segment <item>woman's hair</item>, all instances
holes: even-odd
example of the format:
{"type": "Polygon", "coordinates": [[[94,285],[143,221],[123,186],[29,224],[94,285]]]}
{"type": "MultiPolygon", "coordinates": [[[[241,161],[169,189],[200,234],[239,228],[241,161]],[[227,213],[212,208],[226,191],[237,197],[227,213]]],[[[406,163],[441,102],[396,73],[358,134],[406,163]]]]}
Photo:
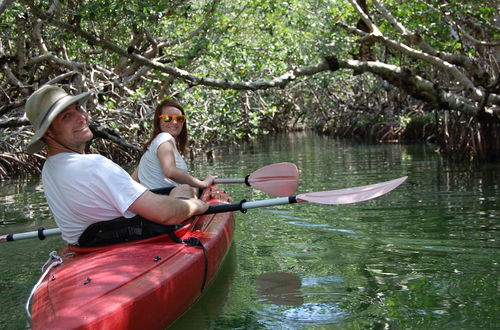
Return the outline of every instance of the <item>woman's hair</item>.
{"type": "MultiPolygon", "coordinates": [[[[163,108],[168,107],[174,107],[180,110],[183,115],[185,115],[185,112],[181,105],[174,101],[170,99],[165,99],[156,107],[153,119],[153,130],[150,139],[145,143],[143,148],[144,153],[157,135],[161,133],[160,122],[161,119],[159,117],[162,113],[163,108]]],[[[180,133],[179,136],[175,139],[178,151],[184,156],[187,150],[188,134],[187,124],[185,120],[180,133]]]]}

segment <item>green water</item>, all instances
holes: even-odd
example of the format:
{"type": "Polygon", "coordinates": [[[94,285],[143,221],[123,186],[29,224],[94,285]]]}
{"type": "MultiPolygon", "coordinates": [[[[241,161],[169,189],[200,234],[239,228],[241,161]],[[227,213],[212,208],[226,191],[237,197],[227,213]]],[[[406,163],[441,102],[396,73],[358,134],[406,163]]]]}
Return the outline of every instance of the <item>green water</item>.
{"type": "MultiPolygon", "coordinates": [[[[500,258],[500,164],[490,164],[475,168],[449,164],[428,145],[366,145],[300,133],[264,139],[256,143],[219,149],[213,161],[190,165],[200,175],[209,171],[222,177],[242,177],[267,164],[285,161],[294,162],[300,169],[301,181],[298,193],[330,190],[380,182],[406,175],[410,178],[393,192],[373,200],[352,205],[332,206],[304,203],[249,210],[246,214],[238,213],[235,240],[221,273],[199,302],[174,325],[173,329],[392,329],[495,328],[500,324],[499,262],[500,258]]],[[[37,280],[49,252],[63,245],[57,236],[42,241],[30,240],[1,244],[0,249],[0,329],[22,329],[27,325],[23,309],[32,286],[37,280]]],[[[48,228],[54,226],[38,179],[0,182],[0,233],[31,231],[42,225],[48,228]]],[[[267,199],[269,195],[237,185],[226,185],[235,201],[267,199]]]]}

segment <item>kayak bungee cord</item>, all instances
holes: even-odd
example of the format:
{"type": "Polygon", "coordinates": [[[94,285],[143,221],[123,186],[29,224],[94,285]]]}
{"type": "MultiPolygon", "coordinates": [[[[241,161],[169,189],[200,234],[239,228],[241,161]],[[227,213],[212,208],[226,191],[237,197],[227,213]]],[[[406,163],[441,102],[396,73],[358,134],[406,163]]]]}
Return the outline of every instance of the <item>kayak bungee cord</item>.
{"type": "Polygon", "coordinates": [[[171,231],[167,232],[167,233],[171,240],[177,243],[182,244],[186,244],[187,246],[194,247],[199,247],[203,250],[205,263],[203,280],[202,283],[200,292],[203,292],[206,284],[206,282],[208,271],[208,254],[207,250],[200,240],[196,237],[192,236],[185,240],[180,239],[174,232],[171,231]]]}
{"type": "Polygon", "coordinates": [[[63,263],[63,259],[59,256],[58,256],[56,251],[52,251],[49,255],[49,258],[41,268],[43,273],[38,281],[34,286],[28,298],[27,302],[25,306],[25,310],[28,318],[28,320],[31,324],[31,322],[30,303],[33,296],[42,282],[44,278],[45,278],[52,268],[56,267],[63,263]],[[49,265],[48,264],[54,259],[57,259],[54,261],[49,265]],[[48,265],[49,266],[45,270],[43,269],[47,266],[48,265]]]}

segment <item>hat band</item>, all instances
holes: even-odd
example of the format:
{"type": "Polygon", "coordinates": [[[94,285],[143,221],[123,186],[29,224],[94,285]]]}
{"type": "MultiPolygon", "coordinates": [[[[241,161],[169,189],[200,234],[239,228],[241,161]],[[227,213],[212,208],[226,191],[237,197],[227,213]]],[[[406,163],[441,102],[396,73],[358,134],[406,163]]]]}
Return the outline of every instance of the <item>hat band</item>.
{"type": "Polygon", "coordinates": [[[42,119],[37,126],[37,130],[40,129],[43,123],[49,115],[62,100],[66,97],[72,97],[69,95],[65,95],[56,100],[48,110],[42,119]]]}

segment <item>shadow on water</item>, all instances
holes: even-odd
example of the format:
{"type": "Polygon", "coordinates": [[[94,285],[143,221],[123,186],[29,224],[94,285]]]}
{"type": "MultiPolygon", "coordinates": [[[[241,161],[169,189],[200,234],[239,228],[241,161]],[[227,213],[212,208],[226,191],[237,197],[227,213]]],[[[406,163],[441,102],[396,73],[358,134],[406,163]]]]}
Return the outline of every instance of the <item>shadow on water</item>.
{"type": "Polygon", "coordinates": [[[301,285],[301,279],[296,275],[291,273],[276,272],[272,273],[267,273],[259,275],[256,279],[256,294],[262,303],[278,305],[298,306],[303,305],[304,301],[301,291],[300,293],[301,285]]]}

